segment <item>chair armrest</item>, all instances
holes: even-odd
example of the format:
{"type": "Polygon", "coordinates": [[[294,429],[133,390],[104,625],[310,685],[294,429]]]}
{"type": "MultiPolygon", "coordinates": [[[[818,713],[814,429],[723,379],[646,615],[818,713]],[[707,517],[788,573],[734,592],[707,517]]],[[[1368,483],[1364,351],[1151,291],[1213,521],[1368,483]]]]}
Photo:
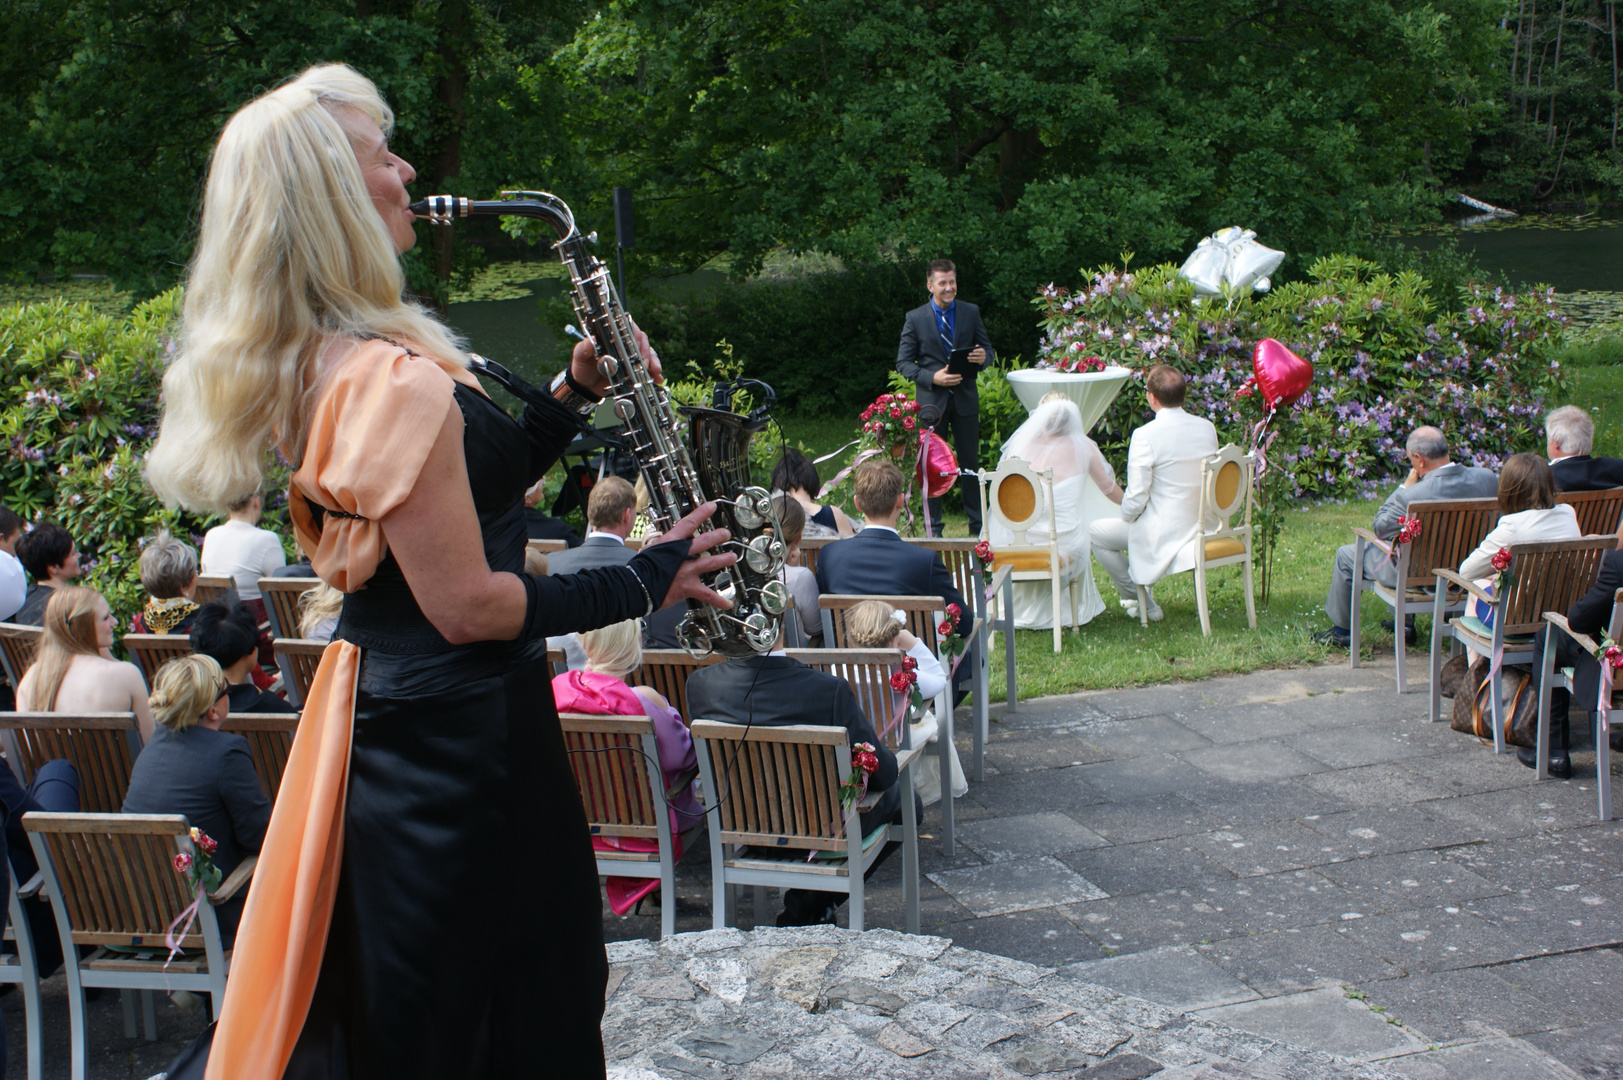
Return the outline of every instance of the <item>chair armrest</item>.
{"type": "Polygon", "coordinates": [[[1572,630],[1566,617],[1560,613],[1552,612],[1545,612],[1544,619],[1549,623],[1558,628],[1569,636],[1591,656],[1598,650],[1599,646],[1590,636],[1572,630]]]}
{"type": "Polygon", "coordinates": [[[679,775],[677,779],[668,787],[665,793],[665,800],[670,801],[689,788],[694,780],[700,776],[700,770],[695,766],[679,775]]]}
{"type": "Polygon", "coordinates": [[[1498,603],[1497,599],[1478,586],[1474,582],[1464,578],[1454,571],[1442,569],[1434,569],[1435,576],[1441,581],[1446,581],[1466,591],[1471,595],[1487,604],[1494,605],[1498,603]]]}
{"type": "Polygon", "coordinates": [[[43,870],[38,870],[28,881],[19,886],[18,891],[19,897],[23,899],[30,899],[39,894],[43,884],[43,870]]]}
{"type": "Polygon", "coordinates": [[[1377,547],[1384,552],[1390,554],[1392,548],[1389,543],[1380,539],[1370,530],[1355,526],[1351,531],[1357,537],[1377,547]]]}
{"type": "Polygon", "coordinates": [[[244,859],[209,898],[210,903],[217,905],[230,900],[249,883],[257,863],[258,854],[253,854],[244,859]]]}
{"type": "Polygon", "coordinates": [[[1006,565],[996,571],[991,582],[986,588],[985,594],[988,599],[998,594],[1012,573],[1012,567],[1006,565]]]}

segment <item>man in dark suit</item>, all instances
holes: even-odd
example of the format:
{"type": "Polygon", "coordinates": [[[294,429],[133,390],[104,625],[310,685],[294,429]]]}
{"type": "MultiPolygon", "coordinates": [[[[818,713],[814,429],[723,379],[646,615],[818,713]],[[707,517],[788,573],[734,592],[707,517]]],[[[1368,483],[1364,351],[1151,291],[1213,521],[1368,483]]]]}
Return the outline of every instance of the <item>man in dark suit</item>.
{"type": "MultiPolygon", "coordinates": [[[[1568,750],[1569,742],[1568,711],[1572,696],[1576,694],[1578,707],[1586,713],[1592,711],[1598,696],[1600,684],[1600,663],[1587,653],[1569,636],[1547,626],[1536,634],[1532,669],[1536,680],[1544,670],[1544,656],[1552,634],[1556,642],[1555,668],[1572,667],[1574,672],[1574,691],[1554,690],[1551,699],[1551,740],[1559,743],[1559,752],[1552,746],[1549,761],[1550,775],[1567,780],[1572,774],[1568,750]],[[1553,732],[1558,725],[1560,729],[1559,740],[1553,732]]],[[[1623,549],[1607,552],[1595,584],[1566,612],[1568,623],[1574,631],[1589,636],[1598,643],[1604,640],[1611,619],[1616,591],[1623,586],[1623,549]]],[[[1526,766],[1536,769],[1536,749],[1517,748],[1518,759],[1526,766]]],[[[1623,725],[1609,732],[1611,749],[1623,753],[1623,725]]]]}
{"type": "Polygon", "coordinates": [[[573,527],[561,519],[546,514],[538,505],[543,500],[545,479],[536,482],[525,494],[525,516],[528,539],[563,539],[571,549],[582,545],[582,539],[573,527]]]}
{"type": "MultiPolygon", "coordinates": [[[[970,348],[969,360],[977,366],[993,361],[995,354],[976,305],[956,299],[957,286],[955,267],[951,260],[937,259],[928,265],[926,286],[932,300],[906,314],[895,369],[916,384],[921,411],[933,409],[939,414],[938,430],[951,432],[951,439],[961,470],[978,470],[979,427],[978,420],[978,396],[974,373],[968,379],[947,371],[950,350],[970,348]]],[[[982,523],[977,480],[967,476],[959,482],[971,536],[979,535],[982,523]]],[[[930,499],[931,527],[939,537],[943,528],[940,499],[930,499]]]]}
{"type": "Polygon", "coordinates": [[[1579,491],[1600,490],[1623,486],[1623,459],[1591,456],[1594,428],[1590,415],[1579,406],[1567,405],[1552,411],[1546,418],[1547,455],[1559,491],[1579,491]]]}
{"type": "Polygon", "coordinates": [[[819,553],[815,572],[820,594],[857,594],[939,596],[965,613],[970,610],[938,553],[902,540],[895,526],[906,505],[906,484],[901,470],[889,460],[874,459],[857,467],[854,483],[856,504],[868,521],[864,529],[855,536],[826,544],[819,553]]]}
{"type": "MultiPolygon", "coordinates": [[[[851,746],[866,742],[874,746],[879,768],[869,776],[869,792],[884,792],[874,807],[859,814],[863,835],[902,819],[898,764],[892,751],[884,745],[844,679],[806,666],[785,656],[781,639],[769,654],[737,658],[695,670],[685,683],[690,717],[743,725],[766,726],[812,725],[842,727],[848,731],[851,746]]],[[[784,893],[785,910],[776,919],[778,927],[832,923],[844,895],[791,888],[784,893]]],[[[897,844],[892,840],[864,875],[869,878],[897,844]]],[[[718,777],[718,784],[730,783],[735,777],[718,777]]]]}
{"type": "MultiPolygon", "coordinates": [[[[626,545],[636,515],[636,495],[632,485],[618,476],[608,475],[593,485],[587,507],[588,535],[582,544],[548,556],[548,573],[553,576],[629,563],[636,553],[626,545]]],[[[563,649],[570,670],[584,667],[585,657],[576,633],[548,638],[548,647],[563,649]]]]}

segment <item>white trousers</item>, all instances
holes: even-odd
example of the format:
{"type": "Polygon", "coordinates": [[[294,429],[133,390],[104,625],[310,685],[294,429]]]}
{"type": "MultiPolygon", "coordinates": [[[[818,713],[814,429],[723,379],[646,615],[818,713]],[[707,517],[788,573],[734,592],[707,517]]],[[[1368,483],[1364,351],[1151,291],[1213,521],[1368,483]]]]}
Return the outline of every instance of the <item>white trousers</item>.
{"type": "Polygon", "coordinates": [[[1089,531],[1092,553],[1111,578],[1123,600],[1137,600],[1136,586],[1130,576],[1128,553],[1130,523],[1117,518],[1105,518],[1091,522],[1089,531]]]}

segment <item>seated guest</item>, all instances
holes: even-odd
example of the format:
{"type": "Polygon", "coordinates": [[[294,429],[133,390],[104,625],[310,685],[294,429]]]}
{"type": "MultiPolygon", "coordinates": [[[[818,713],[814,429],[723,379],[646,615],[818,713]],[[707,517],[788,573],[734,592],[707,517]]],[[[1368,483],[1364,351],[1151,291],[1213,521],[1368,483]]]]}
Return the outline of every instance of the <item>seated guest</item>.
{"type": "Polygon", "coordinates": [[[269,576],[279,578],[313,578],[318,576],[315,572],[308,556],[301,553],[299,561],[277,568],[269,576]]]}
{"type": "MultiPolygon", "coordinates": [[[[263,492],[259,489],[231,508],[228,521],[211,529],[205,534],[201,556],[202,574],[231,577],[236,586],[239,599],[249,607],[258,625],[267,625],[268,619],[257,582],[262,577],[268,577],[286,565],[286,559],[280,539],[273,531],[258,527],[263,509],[263,492]]],[[[274,661],[261,641],[261,661],[268,664],[274,661]]]]}
{"type": "Polygon", "coordinates": [[[644,477],[639,473],[634,483],[633,488],[636,499],[633,526],[628,538],[646,543],[648,536],[653,535],[654,526],[650,510],[651,500],[644,477]]]}
{"type": "MultiPolygon", "coordinates": [[[[642,665],[639,620],[629,620],[578,635],[586,658],[584,669],[568,671],[553,678],[553,689],[558,711],[597,715],[648,716],[653,723],[664,789],[668,791],[686,775],[695,776],[696,757],[692,739],[681,717],[660,694],[648,686],[629,686],[625,679],[642,665]]],[[[631,910],[642,898],[659,888],[659,879],[609,877],[606,892],[611,908],[619,916],[631,910]]],[[[700,821],[704,813],[692,780],[682,791],[668,800],[673,839],[700,821]]],[[[657,851],[657,842],[623,838],[593,837],[594,846],[600,850],[657,851]]],[[[680,858],[681,846],[678,838],[675,854],[680,858]]]]}
{"type": "MultiPolygon", "coordinates": [[[[1573,690],[1557,689],[1552,691],[1551,704],[1549,771],[1554,778],[1567,779],[1572,776],[1568,715],[1575,694],[1578,707],[1585,713],[1595,712],[1600,686],[1600,668],[1598,660],[1568,635],[1546,625],[1536,634],[1532,667],[1535,679],[1541,678],[1545,668],[1545,653],[1552,637],[1556,643],[1555,669],[1573,668],[1573,690]]],[[[1623,585],[1623,549],[1606,553],[1598,578],[1585,594],[1575,602],[1566,614],[1568,623],[1574,632],[1586,635],[1598,643],[1606,637],[1613,611],[1615,594],[1623,585]]],[[[1610,749],[1623,754],[1623,724],[1611,728],[1609,736],[1610,749]]],[[[1517,748],[1518,759],[1529,768],[1536,768],[1536,749],[1517,748]]]]}
{"type": "MultiPolygon", "coordinates": [[[[1387,497],[1373,518],[1372,531],[1380,539],[1390,543],[1396,536],[1411,502],[1495,497],[1499,482],[1491,470],[1452,463],[1448,445],[1440,429],[1423,425],[1408,436],[1405,455],[1412,466],[1404,482],[1387,497]]],[[[1345,648],[1349,646],[1351,606],[1358,599],[1351,594],[1355,549],[1354,543],[1339,547],[1334,561],[1331,583],[1324,606],[1332,627],[1315,635],[1316,642],[1345,648]]],[[[1386,551],[1371,545],[1364,552],[1363,578],[1391,586],[1396,583],[1396,568],[1386,551]]],[[[1415,635],[1411,620],[1405,628],[1405,639],[1412,645],[1415,635]]]]}
{"type": "Polygon", "coordinates": [[[1123,608],[1133,617],[1138,617],[1136,585],[1146,586],[1149,621],[1158,621],[1164,616],[1153,595],[1153,585],[1163,577],[1195,568],[1194,540],[1200,524],[1202,461],[1218,451],[1216,428],[1208,419],[1189,415],[1183,409],[1186,392],[1184,375],[1167,365],[1155,365],[1146,378],[1146,396],[1154,418],[1134,431],[1129,444],[1126,491],[1120,503],[1121,518],[1096,520],[1088,526],[1092,552],[1117,586],[1123,608]]]}
{"type": "Polygon", "coordinates": [[[794,599],[794,609],[791,615],[798,627],[799,639],[789,636],[789,640],[802,640],[806,647],[822,647],[823,635],[820,611],[818,605],[819,593],[815,575],[802,564],[800,544],[806,520],[802,506],[795,498],[780,494],[773,500],[781,528],[780,537],[786,548],[786,560],[781,577],[794,599]]]}
{"type": "Polygon", "coordinates": [[[851,521],[843,511],[832,505],[821,505],[816,502],[821,490],[821,481],[815,466],[804,454],[797,450],[786,448],[771,474],[771,486],[774,491],[789,495],[800,503],[806,518],[804,536],[811,538],[852,537],[855,531],[851,521]]]}
{"type": "Polygon", "coordinates": [[[28,588],[25,572],[15,555],[16,544],[23,532],[23,522],[19,516],[5,507],[0,507],[0,621],[10,621],[26,601],[28,588]]]}
{"type": "MultiPolygon", "coordinates": [[[[946,671],[931,650],[906,628],[906,615],[881,601],[868,601],[851,607],[845,614],[847,640],[853,648],[898,648],[915,663],[916,688],[926,705],[916,711],[911,702],[911,694],[892,693],[891,714],[881,720],[887,728],[905,705],[908,709],[911,730],[909,745],[915,747],[938,742],[938,722],[929,704],[946,687],[946,671]]],[[[940,760],[935,753],[920,758],[914,768],[914,786],[925,806],[932,805],[941,799],[940,760]]],[[[953,798],[961,797],[968,789],[955,746],[949,746],[953,798]]]]}
{"type": "Polygon", "coordinates": [[[56,590],[70,583],[80,575],[79,554],[72,536],[65,530],[48,522],[34,526],[16,542],[16,557],[33,580],[22,607],[14,614],[11,621],[20,624],[38,626],[43,625],[46,606],[56,590]]]}
{"type": "Polygon", "coordinates": [[[1552,411],[1546,417],[1547,452],[1557,491],[1579,491],[1600,490],[1623,486],[1623,459],[1590,456],[1594,433],[1593,421],[1588,412],[1576,405],[1566,405],[1552,411]]]}
{"type": "Polygon", "coordinates": [[[148,597],[145,607],[131,619],[131,632],[147,634],[188,634],[199,607],[193,600],[198,574],[197,554],[192,547],[174,538],[166,531],[160,531],[156,537],[145,541],[140,558],[139,573],[148,597]]]}
{"type": "Polygon", "coordinates": [[[527,539],[564,539],[569,547],[578,547],[583,542],[575,529],[565,521],[547,514],[537,507],[544,497],[544,477],[526,491],[524,499],[527,539]]]}
{"type": "MultiPolygon", "coordinates": [[[[806,666],[785,656],[781,639],[769,654],[742,657],[693,670],[686,685],[690,717],[742,725],[769,726],[814,725],[846,728],[851,746],[865,742],[874,746],[879,767],[869,777],[868,793],[884,792],[874,808],[860,813],[860,827],[864,836],[882,826],[902,820],[897,761],[860,708],[846,680],[806,666]]],[[[843,895],[789,888],[784,894],[785,907],[775,920],[778,927],[832,923],[843,895]]],[[[889,843],[865,876],[870,876],[897,844],[889,843]]],[[[728,784],[734,777],[719,775],[724,762],[718,763],[717,784],[728,784]]]]}
{"type": "Polygon", "coordinates": [[[190,635],[194,653],[211,657],[219,665],[228,689],[227,693],[230,713],[294,713],[299,711],[279,696],[259,689],[249,676],[257,666],[258,646],[258,629],[251,613],[242,602],[230,607],[223,603],[213,602],[200,607],[191,626],[190,635]]]}
{"type": "Polygon", "coordinates": [[[550,571],[550,561],[545,553],[532,549],[526,549],[524,564],[524,573],[531,576],[547,576],[550,571]]]}
{"type": "MultiPolygon", "coordinates": [[[[1052,469],[1055,536],[1062,559],[1061,624],[1086,623],[1105,608],[1093,581],[1089,539],[1090,518],[1103,513],[1104,507],[1089,508],[1090,496],[1121,506],[1124,495],[1110,466],[1084,428],[1078,405],[1061,391],[1044,396],[1038,407],[1003,447],[1001,461],[1016,457],[1030,464],[1037,472],[1052,469]],[[1080,578],[1080,610],[1073,619],[1070,609],[1070,582],[1080,578]]],[[[1013,582],[1014,626],[1021,629],[1051,629],[1054,613],[1051,586],[1042,580],[1013,582]]],[[[988,538],[995,551],[1013,542],[1013,534],[988,515],[988,538]]],[[[1026,533],[1027,544],[1046,544],[1049,540],[1046,514],[1026,533]]]]}
{"type": "Polygon", "coordinates": [[[298,603],[299,621],[299,636],[304,639],[325,642],[330,642],[336,633],[342,609],[344,594],[339,590],[323,582],[303,593],[298,603]]]}
{"type": "MultiPolygon", "coordinates": [[[[587,507],[588,534],[581,546],[556,553],[549,560],[549,569],[553,576],[628,563],[636,553],[624,543],[631,533],[635,518],[636,496],[632,484],[617,476],[609,475],[598,481],[591,490],[587,507]]],[[[576,634],[548,637],[548,647],[563,649],[570,670],[582,668],[585,659],[576,634]]]]}
{"type": "MultiPolygon", "coordinates": [[[[150,706],[161,726],[136,759],[122,810],[132,814],[178,814],[218,843],[212,860],[223,876],[229,876],[245,858],[260,851],[271,814],[271,802],[263,790],[245,737],[218,730],[229,713],[228,688],[219,665],[212,657],[197,654],[168,661],[157,673],[150,706]]],[[[214,908],[225,947],[231,949],[246,897],[245,892],[214,908]]]]}
{"type": "MultiPolygon", "coordinates": [[[[1489,589],[1496,574],[1491,561],[1499,550],[1515,544],[1576,539],[1582,535],[1573,506],[1555,502],[1556,492],[1552,470],[1541,456],[1529,453],[1512,455],[1505,463],[1499,479],[1497,497],[1500,516],[1495,526],[1478,547],[1459,567],[1459,575],[1489,589]]],[[[1473,598],[1470,613],[1482,619],[1486,614],[1485,605],[1473,598]]]]}
{"type": "Polygon", "coordinates": [[[38,656],[23,677],[16,693],[19,711],[84,713],[107,712],[135,712],[143,740],[151,738],[153,726],[144,679],[135,664],[110,659],[116,623],[106,600],[94,589],[65,585],[51,589],[38,656]]]}

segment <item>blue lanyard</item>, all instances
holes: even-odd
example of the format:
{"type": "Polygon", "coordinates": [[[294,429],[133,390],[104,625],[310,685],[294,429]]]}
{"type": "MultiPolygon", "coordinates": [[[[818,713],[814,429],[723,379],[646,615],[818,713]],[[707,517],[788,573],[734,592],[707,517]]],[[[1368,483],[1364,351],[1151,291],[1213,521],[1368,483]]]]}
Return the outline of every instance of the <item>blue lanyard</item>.
{"type": "Polygon", "coordinates": [[[938,308],[932,300],[930,307],[935,319],[939,334],[946,350],[950,354],[953,348],[955,339],[955,302],[945,311],[938,308]]]}

